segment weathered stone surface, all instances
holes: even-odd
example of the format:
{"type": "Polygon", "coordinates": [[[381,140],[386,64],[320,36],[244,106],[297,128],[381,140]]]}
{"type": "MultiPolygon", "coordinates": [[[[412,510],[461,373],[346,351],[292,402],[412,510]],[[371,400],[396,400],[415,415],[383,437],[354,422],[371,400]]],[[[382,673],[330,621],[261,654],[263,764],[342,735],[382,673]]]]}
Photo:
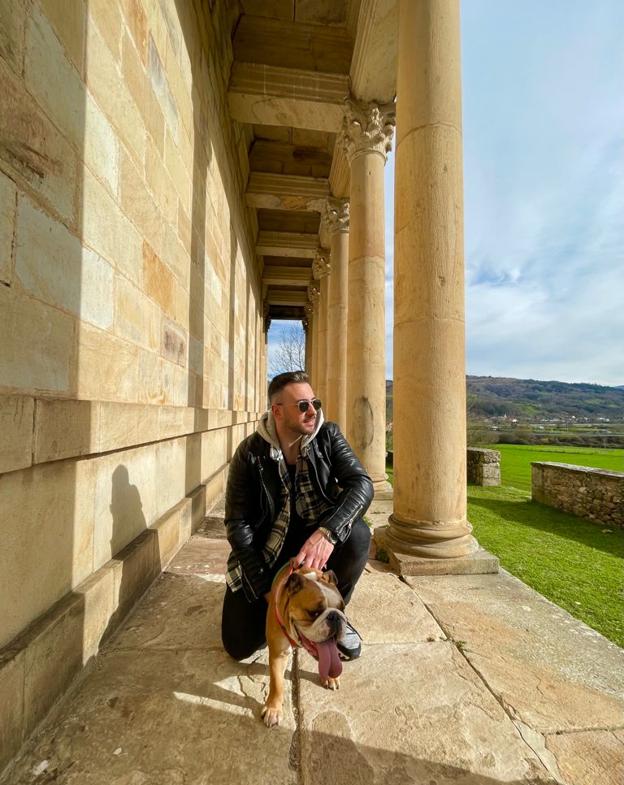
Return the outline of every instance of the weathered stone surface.
{"type": "Polygon", "coordinates": [[[19,650],[4,650],[0,656],[0,706],[2,706],[2,722],[0,722],[0,771],[17,754],[24,738],[24,665],[25,659],[24,652],[19,650]]]}
{"type": "Polygon", "coordinates": [[[4,475],[0,484],[0,507],[3,513],[3,536],[5,547],[0,550],[0,572],[3,576],[2,601],[0,605],[0,646],[4,645],[93,571],[93,504],[95,485],[92,461],[60,462],[33,467],[4,475]]]}
{"type": "Polygon", "coordinates": [[[476,448],[467,448],[467,480],[469,484],[473,484],[487,486],[500,485],[500,452],[496,450],[492,450],[476,448]]]}
{"type": "Polygon", "coordinates": [[[404,576],[427,575],[458,575],[492,573],[496,573],[499,568],[498,558],[481,547],[465,556],[456,558],[426,558],[394,551],[387,538],[388,526],[379,526],[375,531],[374,535],[378,550],[385,552],[393,569],[399,574],[404,576]]]}
{"type": "Polygon", "coordinates": [[[119,275],[116,280],[115,293],[115,332],[118,336],[138,345],[150,350],[159,349],[161,324],[159,308],[136,286],[119,275]]]}
{"type": "Polygon", "coordinates": [[[45,625],[29,643],[25,651],[24,714],[25,728],[32,729],[44,718],[50,707],[67,689],[72,680],[79,672],[83,663],[83,633],[84,605],[82,597],[68,594],[45,619],[45,625]]]}
{"type": "Polygon", "coordinates": [[[327,785],[382,781],[388,785],[431,782],[444,785],[461,781],[478,783],[517,782],[547,783],[551,781],[538,759],[523,741],[514,725],[485,686],[451,643],[439,642],[407,645],[398,644],[369,646],[360,660],[345,664],[338,692],[330,692],[319,686],[315,663],[306,653],[299,672],[303,783],[312,783],[323,780],[327,785]]]}
{"type": "Polygon", "coordinates": [[[103,329],[111,327],[113,319],[113,270],[111,265],[90,249],[82,246],[80,240],[68,231],[64,225],[36,207],[27,197],[19,199],[16,233],[15,273],[25,290],[44,302],[60,307],[103,329]]]}
{"type": "Polygon", "coordinates": [[[291,759],[294,740],[291,701],[287,694],[284,724],[272,733],[258,720],[267,680],[266,658],[257,658],[248,664],[234,662],[221,651],[131,651],[110,651],[104,655],[72,700],[71,705],[58,714],[53,724],[30,745],[11,776],[10,785],[31,785],[35,766],[66,785],[127,785],[131,783],[157,785],[254,784],[268,780],[285,785],[295,785],[298,778],[291,759]]]}
{"type": "Polygon", "coordinates": [[[445,635],[413,590],[392,573],[383,573],[366,570],[359,582],[346,610],[347,616],[361,635],[365,644],[422,642],[445,639],[445,635]]]}
{"type": "Polygon", "coordinates": [[[34,398],[19,396],[0,396],[0,432],[3,436],[0,440],[0,473],[20,469],[31,465],[32,460],[34,417],[34,398]]]}
{"type": "MultiPolygon", "coordinates": [[[[224,578],[227,560],[230,550],[230,545],[224,540],[213,539],[212,531],[208,537],[203,524],[198,530],[198,534],[194,535],[184,546],[168,566],[167,572],[176,575],[187,575],[200,577],[207,581],[215,581],[224,578]]],[[[220,523],[224,529],[223,522],[220,523]]]]}
{"type": "Polygon", "coordinates": [[[195,575],[164,573],[154,584],[147,595],[137,607],[112,644],[115,649],[155,649],[162,650],[221,649],[221,609],[225,588],[224,575],[195,575]]]}
{"type": "Polygon", "coordinates": [[[536,462],[532,464],[532,496],[533,500],[599,523],[609,524],[624,528],[624,473],[558,463],[536,462]]]}
{"type": "Polygon", "coordinates": [[[561,773],[569,785],[620,785],[624,779],[624,732],[601,730],[576,733],[568,733],[548,736],[546,741],[547,747],[555,756],[561,773]]]}
{"type": "Polygon", "coordinates": [[[64,49],[47,17],[37,6],[33,6],[26,25],[25,83],[28,89],[61,131],[79,150],[82,146],[85,130],[85,106],[86,100],[84,84],[79,73],[67,57],[64,49]]]}
{"type": "Polygon", "coordinates": [[[15,186],[13,181],[0,172],[0,283],[10,283],[12,278],[12,265],[16,203],[17,199],[15,186]]]}
{"type": "Polygon", "coordinates": [[[29,4],[28,0],[14,0],[13,2],[0,4],[0,56],[11,65],[16,73],[22,73],[23,59],[24,30],[26,17],[26,9],[29,4]]]}
{"type": "Polygon", "coordinates": [[[36,405],[34,463],[40,463],[88,454],[98,450],[99,418],[99,405],[90,401],[71,401],[38,399],[36,405]]]}
{"type": "Polygon", "coordinates": [[[548,733],[558,730],[584,730],[624,725],[624,651],[505,572],[497,576],[416,577],[406,579],[448,635],[456,641],[461,641],[464,654],[513,716],[539,732],[548,733]]]}
{"type": "Polygon", "coordinates": [[[69,4],[55,0],[40,0],[39,4],[52,24],[56,33],[63,45],[71,61],[80,74],[84,74],[85,42],[87,6],[84,0],[75,0],[69,4]]]}

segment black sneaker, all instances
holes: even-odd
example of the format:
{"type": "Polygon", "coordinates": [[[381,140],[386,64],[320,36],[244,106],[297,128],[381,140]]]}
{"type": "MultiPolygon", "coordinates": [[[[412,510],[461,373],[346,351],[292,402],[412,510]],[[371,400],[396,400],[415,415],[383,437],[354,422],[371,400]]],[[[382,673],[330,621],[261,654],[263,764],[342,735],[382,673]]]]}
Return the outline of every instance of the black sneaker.
{"type": "Polygon", "coordinates": [[[346,660],[352,660],[356,659],[360,656],[362,640],[359,634],[351,624],[347,620],[342,638],[337,642],[337,646],[341,659],[346,660]]]}

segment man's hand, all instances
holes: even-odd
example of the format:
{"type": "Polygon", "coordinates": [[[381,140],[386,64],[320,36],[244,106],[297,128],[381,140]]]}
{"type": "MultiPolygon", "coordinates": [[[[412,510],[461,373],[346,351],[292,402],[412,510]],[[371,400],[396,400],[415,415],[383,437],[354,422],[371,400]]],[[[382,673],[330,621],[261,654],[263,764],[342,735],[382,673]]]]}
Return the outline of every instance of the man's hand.
{"type": "Polygon", "coordinates": [[[324,568],[335,547],[317,530],[308,538],[302,546],[299,552],[291,561],[294,567],[308,566],[320,570],[324,568]]]}

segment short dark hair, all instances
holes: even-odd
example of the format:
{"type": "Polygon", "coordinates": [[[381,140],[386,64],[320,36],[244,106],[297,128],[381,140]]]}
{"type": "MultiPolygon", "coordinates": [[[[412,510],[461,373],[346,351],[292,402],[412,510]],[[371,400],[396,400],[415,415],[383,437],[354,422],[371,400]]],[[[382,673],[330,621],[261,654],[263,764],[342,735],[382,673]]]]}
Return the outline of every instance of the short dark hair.
{"type": "Polygon", "coordinates": [[[309,383],[309,376],[305,371],[299,370],[279,374],[272,379],[269,385],[268,392],[269,400],[272,404],[274,396],[280,392],[285,387],[289,384],[296,383],[309,383]]]}

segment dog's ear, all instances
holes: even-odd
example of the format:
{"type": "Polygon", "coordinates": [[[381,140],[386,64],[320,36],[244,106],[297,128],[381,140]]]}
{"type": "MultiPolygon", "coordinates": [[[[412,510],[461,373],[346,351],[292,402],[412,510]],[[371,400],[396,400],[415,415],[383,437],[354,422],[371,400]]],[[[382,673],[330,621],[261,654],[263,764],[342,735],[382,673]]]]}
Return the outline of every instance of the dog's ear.
{"type": "Polygon", "coordinates": [[[336,574],[331,570],[327,570],[322,573],[322,580],[323,580],[335,586],[339,583],[336,574]]]}
{"type": "Polygon", "coordinates": [[[285,584],[285,588],[289,595],[294,595],[303,588],[304,584],[304,580],[303,576],[296,572],[293,572],[289,577],[285,584]]]}

